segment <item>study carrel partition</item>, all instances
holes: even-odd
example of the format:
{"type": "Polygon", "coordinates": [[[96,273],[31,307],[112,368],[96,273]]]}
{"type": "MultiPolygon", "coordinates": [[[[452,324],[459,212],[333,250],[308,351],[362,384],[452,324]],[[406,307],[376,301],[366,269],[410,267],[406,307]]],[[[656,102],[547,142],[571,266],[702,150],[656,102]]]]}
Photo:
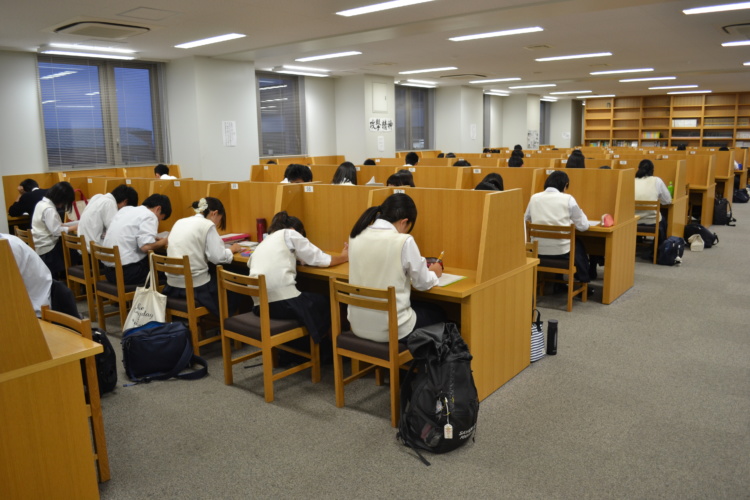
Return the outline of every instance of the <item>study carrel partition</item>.
{"type": "Polygon", "coordinates": [[[487,175],[491,173],[498,173],[503,179],[504,190],[517,189],[521,189],[522,200],[522,204],[524,211],[532,194],[536,192],[536,187],[538,184],[537,177],[542,178],[546,178],[545,169],[529,168],[501,167],[491,168],[485,168],[465,167],[463,172],[462,189],[473,189],[487,175]]]}
{"type": "MultiPolygon", "coordinates": [[[[713,219],[715,192],[716,185],[715,176],[715,165],[716,157],[713,155],[704,155],[688,154],[684,156],[686,163],[686,181],[688,185],[689,193],[689,207],[690,215],[692,215],[692,206],[696,205],[700,207],[700,223],[707,227],[713,224],[713,219]]],[[[676,155],[669,155],[671,157],[680,158],[676,155]]]]}
{"type": "Polygon", "coordinates": [[[253,241],[258,241],[256,226],[257,219],[261,218],[265,219],[269,227],[276,210],[278,190],[285,186],[301,187],[308,184],[285,184],[261,182],[250,182],[246,181],[236,183],[228,182],[209,183],[208,188],[208,195],[220,199],[225,207],[226,215],[226,233],[248,233],[253,241]]]}

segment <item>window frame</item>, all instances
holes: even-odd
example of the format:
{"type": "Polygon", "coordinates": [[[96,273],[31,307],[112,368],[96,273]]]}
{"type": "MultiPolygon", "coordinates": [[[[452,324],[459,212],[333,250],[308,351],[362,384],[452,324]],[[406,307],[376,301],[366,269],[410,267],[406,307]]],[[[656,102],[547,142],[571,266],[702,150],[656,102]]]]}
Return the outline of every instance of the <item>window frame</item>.
{"type": "Polygon", "coordinates": [[[258,134],[259,158],[263,159],[268,158],[304,156],[307,154],[307,148],[305,102],[305,77],[288,74],[282,74],[266,71],[255,71],[256,86],[257,106],[258,134]],[[292,82],[294,95],[290,111],[283,111],[286,117],[282,116],[282,120],[293,118],[294,126],[299,152],[294,152],[284,148],[280,152],[275,150],[269,155],[264,147],[263,116],[261,93],[261,81],[263,77],[271,79],[292,82]]]}
{"type": "Polygon", "coordinates": [[[397,84],[395,87],[395,101],[397,107],[394,121],[396,122],[395,135],[396,151],[417,151],[434,149],[434,115],[435,89],[429,88],[423,88],[397,84]],[[423,120],[424,122],[424,142],[423,147],[419,148],[414,146],[415,138],[413,134],[414,127],[413,122],[415,111],[415,107],[411,97],[416,93],[423,94],[425,103],[423,120]],[[403,115],[405,122],[403,127],[399,127],[399,106],[403,106],[403,115]],[[401,92],[405,92],[405,97],[401,105],[399,94],[401,92]]]}

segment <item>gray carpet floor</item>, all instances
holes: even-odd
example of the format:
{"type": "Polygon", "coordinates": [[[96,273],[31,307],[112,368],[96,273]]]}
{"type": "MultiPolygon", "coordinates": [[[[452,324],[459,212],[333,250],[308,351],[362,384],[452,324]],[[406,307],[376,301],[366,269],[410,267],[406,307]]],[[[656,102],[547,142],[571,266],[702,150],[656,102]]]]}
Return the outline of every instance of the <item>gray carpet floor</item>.
{"type": "Polygon", "coordinates": [[[476,441],[450,454],[427,456],[433,464],[428,468],[395,439],[396,431],[390,427],[388,390],[365,378],[347,387],[347,407],[335,407],[332,366],[324,367],[322,382],[312,385],[307,371],[277,382],[275,403],[264,403],[260,367],[235,367],[235,386],[224,386],[220,346],[216,343],[205,350],[211,375],[198,381],[174,380],[129,386],[120,362],[119,325],[115,320],[107,324],[118,355],[120,386],[102,399],[112,479],[99,487],[103,499],[188,498],[498,498],[519,499],[618,498],[731,499],[750,498],[750,338],[746,311],[750,286],[747,257],[750,246],[750,205],[736,205],[737,227],[710,227],[721,237],[720,245],[702,252],[687,252],[680,267],[656,266],[640,258],[636,265],[635,286],[611,305],[577,300],[571,313],[565,312],[564,295],[545,296],[538,301],[543,320],[559,319],[558,355],[543,357],[481,403],[476,441]]]}

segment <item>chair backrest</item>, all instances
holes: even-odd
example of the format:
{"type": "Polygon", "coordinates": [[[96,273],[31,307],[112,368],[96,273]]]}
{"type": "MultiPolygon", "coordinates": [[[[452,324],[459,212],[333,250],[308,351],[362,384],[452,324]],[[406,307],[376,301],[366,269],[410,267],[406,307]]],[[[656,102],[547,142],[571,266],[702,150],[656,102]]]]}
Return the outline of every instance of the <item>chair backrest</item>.
{"type": "Polygon", "coordinates": [[[51,310],[48,306],[42,306],[41,313],[41,319],[45,321],[55,323],[74,331],[89,340],[92,340],[92,332],[90,319],[82,319],[63,313],[51,310]]]}
{"type": "Polygon", "coordinates": [[[14,227],[14,232],[17,237],[23,241],[30,247],[35,250],[31,229],[25,230],[21,229],[17,226],[14,227]]]}
{"type": "Polygon", "coordinates": [[[635,212],[642,212],[653,211],[658,216],[660,209],[660,201],[649,201],[635,200],[635,212]]]}
{"type": "MultiPolygon", "coordinates": [[[[184,278],[187,297],[189,304],[193,294],[192,273],[188,254],[181,257],[169,257],[150,252],[150,257],[153,261],[155,273],[162,272],[167,274],[180,275],[184,278]]],[[[157,287],[162,290],[163,285],[157,287]]]]}
{"type": "Polygon", "coordinates": [[[217,266],[216,270],[217,276],[217,284],[219,299],[221,321],[228,317],[228,303],[226,299],[226,293],[229,291],[248,296],[258,298],[260,303],[261,317],[264,323],[269,319],[268,310],[268,298],[264,274],[260,275],[256,278],[227,271],[223,269],[223,266],[217,266]]]}
{"type": "Polygon", "coordinates": [[[118,290],[118,294],[124,293],[124,280],[122,266],[118,246],[112,247],[105,247],[92,242],[90,244],[90,254],[92,261],[92,268],[95,282],[106,280],[101,274],[99,262],[106,262],[114,264],[118,290]]]}
{"type": "MultiPolygon", "coordinates": [[[[570,241],[569,262],[568,270],[574,273],[575,239],[575,228],[574,224],[567,226],[561,226],[538,224],[527,223],[527,235],[532,242],[538,239],[557,239],[570,241]]],[[[540,256],[541,261],[538,270],[543,271],[550,266],[545,265],[549,259],[540,256]]],[[[564,273],[564,268],[553,267],[557,270],[564,273]]]]}
{"type": "MultiPolygon", "coordinates": [[[[330,287],[332,310],[332,324],[336,330],[340,329],[340,320],[337,315],[341,304],[388,312],[389,341],[390,345],[389,350],[392,358],[398,354],[398,319],[395,287],[391,286],[386,289],[379,289],[353,285],[343,282],[331,276],[330,281],[330,287]]],[[[340,332],[336,331],[334,335],[340,332]]]]}
{"type": "Polygon", "coordinates": [[[82,257],[82,263],[84,270],[86,276],[90,276],[90,258],[86,243],[85,236],[72,234],[67,232],[62,232],[61,237],[64,251],[63,254],[66,269],[71,267],[71,261],[70,250],[79,251],[82,257]]]}

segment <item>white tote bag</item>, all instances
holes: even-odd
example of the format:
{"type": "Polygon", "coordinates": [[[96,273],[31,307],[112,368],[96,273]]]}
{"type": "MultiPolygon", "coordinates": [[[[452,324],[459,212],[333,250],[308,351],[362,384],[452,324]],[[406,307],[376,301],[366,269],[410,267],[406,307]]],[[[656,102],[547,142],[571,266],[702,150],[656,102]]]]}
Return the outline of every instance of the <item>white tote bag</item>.
{"type": "Polygon", "coordinates": [[[149,258],[150,272],[143,287],[137,287],[132,304],[124,325],[123,331],[142,326],[151,321],[165,322],[165,313],[167,297],[157,291],[156,286],[157,280],[153,265],[153,260],[150,253],[149,258]]]}

